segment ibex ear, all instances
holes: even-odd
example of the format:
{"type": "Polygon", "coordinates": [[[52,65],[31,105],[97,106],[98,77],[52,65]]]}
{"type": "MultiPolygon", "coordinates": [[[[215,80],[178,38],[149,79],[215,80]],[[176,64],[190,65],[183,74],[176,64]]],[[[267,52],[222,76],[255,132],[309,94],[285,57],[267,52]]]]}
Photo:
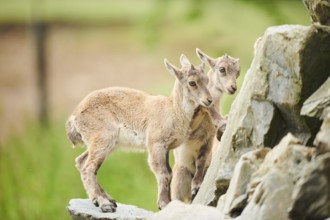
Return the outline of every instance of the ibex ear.
{"type": "Polygon", "coordinates": [[[192,65],[188,59],[183,53],[180,57],[180,64],[184,67],[188,67],[192,66],[192,65]]]}
{"type": "Polygon", "coordinates": [[[199,70],[200,70],[204,72],[205,67],[205,63],[203,61],[199,66],[199,70]]]}
{"type": "Polygon", "coordinates": [[[196,48],[196,53],[197,55],[203,63],[207,64],[209,67],[213,69],[216,63],[216,60],[210,57],[201,51],[200,49],[196,48]]]}
{"type": "Polygon", "coordinates": [[[165,66],[168,71],[173,75],[180,80],[182,79],[182,75],[183,75],[181,71],[176,67],[170,63],[169,63],[167,59],[165,57],[164,62],[165,66]]]}

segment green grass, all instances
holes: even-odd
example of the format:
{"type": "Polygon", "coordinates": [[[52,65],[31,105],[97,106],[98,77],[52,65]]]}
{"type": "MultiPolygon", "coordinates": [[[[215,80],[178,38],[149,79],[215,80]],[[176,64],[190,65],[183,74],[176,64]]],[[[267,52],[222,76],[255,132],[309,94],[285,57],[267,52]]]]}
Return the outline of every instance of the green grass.
{"type": "MultiPolygon", "coordinates": [[[[72,149],[71,145],[65,136],[63,122],[51,124],[50,129],[46,129],[34,123],[29,123],[27,131],[23,136],[14,136],[5,144],[0,149],[0,212],[3,219],[69,219],[69,216],[65,208],[71,198],[86,198],[85,192],[82,185],[78,172],[74,166],[74,158],[84,151],[84,149],[72,149]]],[[[152,210],[156,210],[156,182],[151,172],[148,167],[145,153],[131,153],[118,151],[111,155],[101,168],[98,177],[101,184],[118,202],[129,204],[133,204],[146,209],[152,210]]]]}

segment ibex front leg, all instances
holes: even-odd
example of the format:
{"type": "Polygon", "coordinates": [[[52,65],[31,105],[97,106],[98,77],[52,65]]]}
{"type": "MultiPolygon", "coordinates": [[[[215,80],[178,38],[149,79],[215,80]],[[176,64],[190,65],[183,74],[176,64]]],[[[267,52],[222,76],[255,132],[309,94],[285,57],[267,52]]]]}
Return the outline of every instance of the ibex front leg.
{"type": "Polygon", "coordinates": [[[164,147],[166,146],[162,145],[153,145],[153,146],[149,148],[149,156],[148,161],[151,168],[157,180],[158,188],[158,201],[157,199],[158,207],[159,209],[163,209],[171,200],[170,195],[170,186],[172,174],[172,171],[169,165],[169,150],[164,147]]]}
{"type": "Polygon", "coordinates": [[[198,192],[204,178],[204,176],[207,170],[207,166],[206,162],[208,159],[210,155],[211,151],[213,137],[212,137],[201,147],[197,158],[196,161],[196,170],[194,176],[192,180],[192,184],[191,188],[192,200],[196,196],[198,192]]]}

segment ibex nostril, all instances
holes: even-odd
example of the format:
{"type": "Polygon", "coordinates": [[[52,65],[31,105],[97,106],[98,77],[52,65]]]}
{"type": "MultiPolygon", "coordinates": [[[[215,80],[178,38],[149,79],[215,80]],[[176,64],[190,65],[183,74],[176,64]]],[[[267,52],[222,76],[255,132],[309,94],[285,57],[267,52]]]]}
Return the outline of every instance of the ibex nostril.
{"type": "Polygon", "coordinates": [[[234,92],[237,90],[237,87],[232,85],[231,87],[234,92]]]}
{"type": "Polygon", "coordinates": [[[213,100],[208,98],[207,100],[210,105],[213,101],[213,100]]]}

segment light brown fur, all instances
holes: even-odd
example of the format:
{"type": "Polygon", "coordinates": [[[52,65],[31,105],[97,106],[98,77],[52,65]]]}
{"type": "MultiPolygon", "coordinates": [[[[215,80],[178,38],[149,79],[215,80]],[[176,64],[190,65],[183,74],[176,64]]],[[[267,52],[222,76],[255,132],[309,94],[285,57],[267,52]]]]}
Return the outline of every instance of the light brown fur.
{"type": "Polygon", "coordinates": [[[191,124],[193,131],[189,139],[178,148],[174,149],[175,164],[173,169],[172,190],[171,194],[173,199],[177,199],[185,202],[190,203],[198,191],[211,160],[212,148],[213,141],[216,131],[213,121],[214,118],[218,120],[219,124],[218,134],[217,134],[219,141],[224,130],[226,122],[226,118],[222,117],[218,111],[222,95],[224,93],[234,94],[237,88],[236,83],[236,79],[239,75],[240,71],[239,59],[236,59],[229,56],[225,55],[216,59],[211,58],[198,49],[195,50],[199,58],[211,68],[208,74],[209,80],[208,86],[214,101],[214,107],[209,108],[201,107],[195,112],[195,116],[191,124]],[[225,73],[220,73],[220,68],[224,68],[225,73]]]}
{"type": "Polygon", "coordinates": [[[204,66],[195,68],[183,54],[180,59],[182,68],[178,69],[165,60],[166,68],[177,78],[171,96],[155,96],[133,89],[116,87],[112,87],[95,91],[90,94],[78,105],[66,123],[68,138],[75,144],[81,143],[87,146],[87,150],[83,154],[76,158],[76,167],[80,172],[82,181],[89,197],[95,205],[100,206],[103,212],[114,212],[116,208],[116,202],[102,188],[97,181],[96,176],[98,170],[106,158],[118,145],[131,145],[136,148],[147,148],[149,165],[156,177],[158,185],[158,205],[162,210],[170,201],[171,169],[168,162],[168,154],[170,149],[174,149],[184,142],[191,135],[190,123],[197,105],[210,106],[212,102],[212,98],[207,88],[208,79],[203,70],[204,66]]]}

